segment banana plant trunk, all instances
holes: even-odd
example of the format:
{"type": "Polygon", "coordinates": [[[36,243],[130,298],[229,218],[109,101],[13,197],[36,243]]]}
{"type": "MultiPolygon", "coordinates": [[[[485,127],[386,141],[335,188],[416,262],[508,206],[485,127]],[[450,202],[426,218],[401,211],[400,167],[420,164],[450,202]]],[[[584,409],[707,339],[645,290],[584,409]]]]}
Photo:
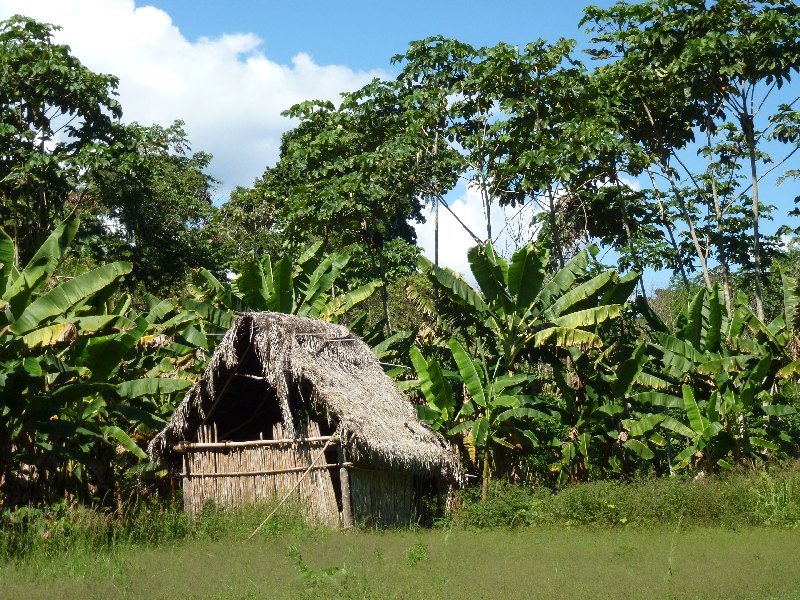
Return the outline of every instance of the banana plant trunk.
{"type": "Polygon", "coordinates": [[[482,476],[481,503],[486,503],[488,500],[488,494],[490,478],[489,457],[487,451],[484,451],[483,469],[482,476]]]}

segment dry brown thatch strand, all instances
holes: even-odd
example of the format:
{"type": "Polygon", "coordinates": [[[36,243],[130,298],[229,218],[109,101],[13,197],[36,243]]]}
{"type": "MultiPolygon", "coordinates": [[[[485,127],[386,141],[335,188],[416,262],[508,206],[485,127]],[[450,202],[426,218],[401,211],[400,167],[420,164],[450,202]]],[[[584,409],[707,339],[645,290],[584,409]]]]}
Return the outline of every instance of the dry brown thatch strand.
{"type": "Polygon", "coordinates": [[[309,412],[329,421],[346,450],[348,459],[372,469],[395,471],[455,483],[460,481],[462,472],[459,459],[440,436],[419,420],[415,408],[385,374],[368,346],[345,327],[298,316],[275,313],[246,313],[239,317],[218,346],[201,380],[190,389],[169,423],[150,443],[148,451],[153,459],[163,464],[178,465],[179,461],[173,450],[177,443],[197,441],[197,433],[202,424],[213,422],[214,411],[226,400],[226,388],[244,360],[252,360],[248,353],[255,353],[262,376],[275,392],[285,433],[292,437],[298,437],[295,427],[299,422],[290,405],[290,388],[298,389],[300,385],[312,390],[310,397],[303,399],[309,412]]]}

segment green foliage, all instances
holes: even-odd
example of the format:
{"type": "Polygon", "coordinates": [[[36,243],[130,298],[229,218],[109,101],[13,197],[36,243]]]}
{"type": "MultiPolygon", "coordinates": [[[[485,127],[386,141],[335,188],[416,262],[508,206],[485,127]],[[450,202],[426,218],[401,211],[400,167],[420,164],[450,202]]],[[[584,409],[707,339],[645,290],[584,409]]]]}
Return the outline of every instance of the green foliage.
{"type": "Polygon", "coordinates": [[[654,458],[650,446],[640,443],[646,439],[669,452],[670,468],[729,469],[738,464],[764,458],[771,452],[795,453],[798,449],[786,432],[785,417],[796,413],[796,406],[781,403],[770,391],[780,377],[794,377],[794,325],[785,326],[785,322],[794,323],[798,293],[796,282],[785,279],[785,312],[766,327],[740,299],[731,315],[726,309],[718,289],[698,292],[677,321],[676,332],[655,331],[651,349],[653,365],[660,371],[656,377],[637,377],[636,383],[652,390],[632,394],[630,398],[640,415],[623,423],[629,434],[641,442],[628,441],[627,447],[646,459],[654,458]],[[681,440],[673,457],[670,439],[681,440]]]}
{"type": "Polygon", "coordinates": [[[182,121],[177,121],[168,127],[127,125],[118,133],[120,144],[124,144],[125,152],[93,171],[83,194],[94,198],[98,206],[91,212],[82,232],[82,251],[100,263],[122,258],[131,262],[133,267],[127,288],[142,295],[146,292],[160,296],[184,291],[187,272],[200,267],[215,268],[216,252],[209,237],[208,224],[217,212],[212,202],[212,192],[217,181],[206,173],[212,157],[206,152],[192,152],[182,121]]]}
{"type": "Polygon", "coordinates": [[[310,245],[293,261],[289,255],[285,255],[273,264],[269,256],[259,259],[252,257],[241,262],[229,283],[222,283],[208,270],[203,269],[196,273],[193,289],[195,300],[184,301],[184,306],[192,310],[213,326],[221,330],[229,329],[236,311],[269,311],[293,314],[329,321],[335,321],[369,298],[379,286],[378,282],[372,281],[348,291],[337,288],[337,282],[350,259],[349,254],[325,252],[322,241],[310,245]]]}
{"type": "Polygon", "coordinates": [[[602,481],[567,486],[554,492],[546,488],[495,482],[490,489],[488,502],[480,502],[479,490],[475,487],[466,489],[460,495],[462,505],[445,521],[454,526],[471,528],[565,526],[591,526],[616,528],[699,527],[796,527],[800,520],[800,482],[796,466],[785,469],[751,474],[736,474],[693,482],[686,479],[647,478],[630,481],[602,481]]]}
{"type": "MultiPolygon", "coordinates": [[[[601,351],[604,342],[597,331],[622,316],[623,306],[637,283],[637,275],[619,277],[615,271],[590,272],[590,251],[582,251],[562,268],[552,273],[549,252],[540,245],[528,245],[516,251],[509,262],[495,252],[491,244],[469,250],[470,267],[481,291],[475,289],[457,275],[421,259],[420,266],[439,293],[435,306],[463,341],[450,343],[462,382],[471,396],[456,427],[472,430],[472,444],[478,448],[486,447],[486,440],[510,448],[522,445],[530,447],[545,443],[559,448],[561,469],[578,479],[587,478],[586,468],[593,436],[604,436],[622,409],[614,401],[602,398],[578,376],[577,388],[569,384],[571,366],[583,367],[591,350],[601,351]],[[560,440],[538,438],[531,424],[518,428],[509,420],[545,419],[556,416],[568,429],[568,438],[560,440]],[[564,404],[555,406],[536,398],[543,390],[533,372],[542,363],[548,366],[564,404]],[[466,348],[479,360],[473,364],[466,348]]],[[[484,465],[484,481],[488,482],[491,469],[484,465]]],[[[426,395],[429,410],[436,404],[426,395]]],[[[430,423],[442,425],[446,422],[433,419],[430,423]]]]}
{"type": "Polygon", "coordinates": [[[548,275],[549,253],[544,247],[530,244],[516,251],[509,263],[488,243],[471,249],[469,253],[471,270],[481,291],[472,288],[464,279],[451,271],[437,267],[424,258],[420,258],[420,267],[441,295],[436,308],[469,338],[481,338],[491,361],[501,360],[503,370],[512,370],[523,360],[535,360],[558,348],[577,347],[587,348],[600,347],[603,340],[592,330],[621,315],[621,303],[626,301],[636,283],[635,277],[620,278],[613,270],[589,277],[589,250],[583,251],[557,272],[548,275]]]}
{"type": "Polygon", "coordinates": [[[72,55],[68,46],[53,43],[52,36],[57,27],[20,16],[15,16],[0,23],[0,112],[0,223],[16,243],[19,263],[28,263],[55,223],[65,218],[72,208],[71,192],[75,191],[77,181],[85,171],[97,168],[116,155],[120,149],[116,140],[121,109],[116,99],[117,78],[94,73],[72,55]]]}
{"type": "MultiPolygon", "coordinates": [[[[176,397],[187,389],[193,380],[178,376],[178,368],[185,372],[199,365],[194,355],[198,348],[209,348],[201,333],[191,325],[192,314],[174,315],[173,305],[150,298],[150,310],[142,315],[130,310],[130,298],[117,292],[123,276],[131,271],[131,263],[110,263],[66,279],[58,277],[58,269],[78,228],[78,219],[73,217],[58,226],[21,272],[7,262],[0,269],[0,327],[3,350],[0,354],[0,482],[5,506],[69,495],[82,499],[103,498],[107,501],[120,492],[121,481],[151,467],[139,462],[146,457],[138,442],[163,425],[176,397]],[[186,341],[190,331],[194,331],[193,342],[186,341]]],[[[11,256],[12,240],[0,229],[4,256],[11,256]]]]}

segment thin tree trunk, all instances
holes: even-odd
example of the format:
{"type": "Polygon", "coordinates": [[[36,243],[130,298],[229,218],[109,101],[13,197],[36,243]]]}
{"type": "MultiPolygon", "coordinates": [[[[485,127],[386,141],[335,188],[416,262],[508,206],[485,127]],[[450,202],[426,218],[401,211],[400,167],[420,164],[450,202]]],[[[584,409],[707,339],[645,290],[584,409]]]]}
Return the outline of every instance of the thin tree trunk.
{"type": "Polygon", "coordinates": [[[687,292],[690,292],[690,283],[683,262],[683,258],[676,240],[671,222],[667,215],[666,208],[661,199],[661,193],[658,187],[652,168],[649,166],[647,170],[650,177],[653,188],[655,192],[660,212],[662,222],[667,232],[673,251],[674,258],[680,274],[682,282],[687,292]]]}
{"type": "MultiPolygon", "coordinates": [[[[682,216],[687,224],[694,247],[702,268],[704,278],[706,285],[709,289],[712,287],[711,280],[707,265],[707,259],[706,255],[702,250],[693,221],[690,216],[683,197],[678,188],[671,170],[667,164],[662,159],[661,166],[678,201],[682,216]]],[[[655,122],[647,104],[643,100],[642,104],[651,125],[655,127],[655,122]]],[[[685,282],[688,290],[688,278],[685,282]]]]}
{"type": "Polygon", "coordinates": [[[434,263],[438,268],[439,264],[439,199],[438,194],[435,194],[434,199],[434,213],[435,235],[434,263]]]}
{"type": "Polygon", "coordinates": [[[551,240],[553,248],[556,253],[556,258],[559,270],[564,267],[564,261],[563,250],[558,226],[556,213],[554,193],[551,185],[548,185],[548,191],[547,189],[549,207],[549,211],[551,231],[551,240]]]}
{"type": "Polygon", "coordinates": [[[388,282],[384,274],[382,277],[382,283],[381,292],[384,317],[386,324],[387,335],[391,336],[394,332],[392,326],[389,308],[388,289],[388,282]]]}
{"type": "Polygon", "coordinates": [[[624,197],[621,198],[621,209],[623,220],[623,224],[632,258],[634,263],[634,266],[640,273],[639,281],[642,297],[645,300],[647,296],[643,280],[643,268],[633,243],[632,234],[629,221],[626,202],[624,197]]]}
{"type": "MultiPolygon", "coordinates": [[[[760,320],[764,322],[764,311],[761,281],[761,254],[759,226],[759,196],[753,116],[746,112],[740,117],[741,125],[744,130],[748,148],[751,172],[752,198],[753,238],[753,258],[756,314],[760,320]]],[[[746,100],[743,94],[743,108],[746,100]]]]}
{"type": "Polygon", "coordinates": [[[488,500],[488,495],[490,476],[489,457],[489,453],[485,448],[484,454],[482,478],[481,501],[482,503],[486,503],[488,500]]]}
{"type": "Polygon", "coordinates": [[[693,221],[689,212],[682,194],[668,166],[661,165],[671,185],[673,192],[677,198],[682,217],[686,221],[693,244],[697,255],[700,262],[706,287],[710,290],[713,286],[707,264],[707,257],[702,248],[693,221]]]}
{"type": "MultiPolygon", "coordinates": [[[[435,235],[434,262],[435,266],[439,267],[439,194],[438,185],[434,184],[434,211],[435,235]]],[[[435,162],[438,151],[438,144],[439,128],[435,127],[434,142],[432,154],[435,162]]]]}
{"type": "Polygon", "coordinates": [[[484,201],[486,218],[487,232],[487,241],[492,242],[492,235],[491,216],[490,212],[491,208],[491,198],[487,190],[483,187],[482,194],[484,201]]]}
{"type": "MultiPolygon", "coordinates": [[[[732,309],[733,303],[730,283],[728,257],[725,248],[724,241],[723,216],[719,200],[718,190],[712,164],[714,159],[709,153],[709,173],[711,184],[712,199],[716,218],[716,237],[717,257],[720,264],[722,275],[723,290],[726,308],[728,314],[732,314],[732,309]]],[[[709,124],[707,128],[707,137],[709,149],[711,144],[710,133],[711,129],[709,124]]]]}

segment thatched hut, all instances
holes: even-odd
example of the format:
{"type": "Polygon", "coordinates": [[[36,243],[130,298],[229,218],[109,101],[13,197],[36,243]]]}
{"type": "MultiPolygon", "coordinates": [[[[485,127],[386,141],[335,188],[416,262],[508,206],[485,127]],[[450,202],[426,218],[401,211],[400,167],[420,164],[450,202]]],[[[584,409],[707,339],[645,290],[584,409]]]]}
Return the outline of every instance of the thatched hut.
{"type": "Polygon", "coordinates": [[[368,346],[344,327],[302,317],[273,313],[249,313],[239,316],[217,348],[201,380],[191,388],[166,427],[150,442],[150,457],[181,473],[186,511],[194,515],[208,502],[229,506],[294,494],[309,519],[330,525],[360,523],[390,525],[408,523],[414,518],[417,498],[422,489],[444,490],[460,477],[460,463],[443,439],[418,419],[415,408],[386,375],[368,346]]]}

